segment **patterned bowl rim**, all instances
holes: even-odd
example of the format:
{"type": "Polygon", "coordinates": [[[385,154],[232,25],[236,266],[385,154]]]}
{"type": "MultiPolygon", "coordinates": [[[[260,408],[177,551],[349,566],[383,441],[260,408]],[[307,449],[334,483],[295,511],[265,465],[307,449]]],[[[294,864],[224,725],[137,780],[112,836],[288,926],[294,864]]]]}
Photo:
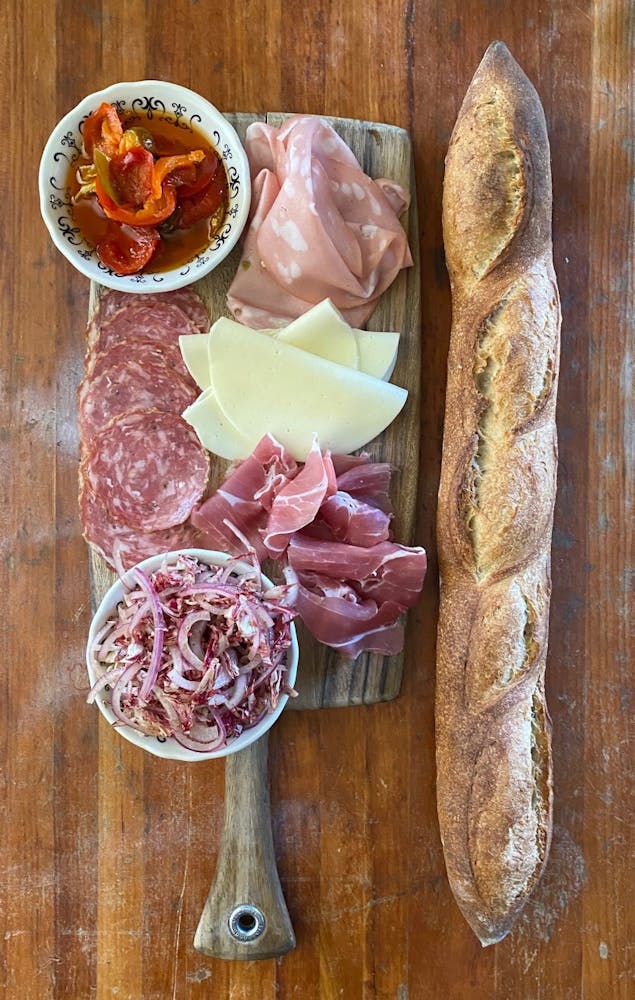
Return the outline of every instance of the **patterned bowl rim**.
{"type": "Polygon", "coordinates": [[[251,189],[249,165],[246,153],[233,126],[213,104],[199,94],[178,84],[156,79],[115,83],[85,97],[58,122],[48,138],[41,157],[38,177],[41,215],[54,244],[80,273],[108,287],[141,294],[181,288],[206,275],[225,259],[236,244],[246,224],[250,209],[251,189]],[[60,209],[69,208],[64,183],[61,179],[79,153],[78,140],[83,119],[103,101],[129,103],[146,101],[142,109],[172,116],[176,124],[189,119],[189,123],[178,127],[191,128],[192,121],[221,154],[230,184],[230,206],[223,227],[208,246],[180,267],[156,273],[125,276],[117,275],[97,260],[95,252],[85,242],[68,211],[62,215],[60,209]],[[58,165],[63,162],[63,175],[58,165]]]}

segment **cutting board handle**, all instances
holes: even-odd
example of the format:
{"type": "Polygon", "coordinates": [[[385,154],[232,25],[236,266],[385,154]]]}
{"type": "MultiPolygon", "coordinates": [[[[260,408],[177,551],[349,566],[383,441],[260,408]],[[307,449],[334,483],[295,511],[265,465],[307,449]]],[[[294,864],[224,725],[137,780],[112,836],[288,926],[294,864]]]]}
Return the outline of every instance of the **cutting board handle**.
{"type": "Polygon", "coordinates": [[[194,947],[204,954],[220,958],[250,960],[269,958],[283,955],[295,947],[295,937],[279,880],[274,852],[271,823],[268,772],[268,738],[266,734],[249,747],[226,758],[225,807],[223,832],[215,876],[195,935],[194,947]]]}

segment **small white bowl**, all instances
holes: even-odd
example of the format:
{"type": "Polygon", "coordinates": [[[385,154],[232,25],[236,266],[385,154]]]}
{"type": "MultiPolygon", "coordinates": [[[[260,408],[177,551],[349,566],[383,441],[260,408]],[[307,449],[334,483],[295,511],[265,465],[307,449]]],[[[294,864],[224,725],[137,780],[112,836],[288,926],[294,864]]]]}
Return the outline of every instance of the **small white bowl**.
{"type": "Polygon", "coordinates": [[[81,273],[100,284],[127,292],[144,293],[173,290],[194,282],[215,268],[235,246],[247,221],[251,194],[250,176],[247,156],[233,127],[213,105],[195,92],[173,83],[149,80],[114,84],[85,98],[58,123],[47,142],[40,161],[39,178],[40,208],[43,219],[56,246],[81,273]],[[81,155],[83,125],[86,119],[103,102],[115,104],[120,111],[139,110],[149,115],[158,114],[173,121],[179,128],[192,131],[192,125],[206,137],[222,158],[229,182],[229,209],[223,226],[208,246],[187,263],[167,271],[121,276],[116,274],[99,260],[95,250],[84,239],[73,219],[67,179],[69,168],[81,155]]]}
{"type": "MultiPolygon", "coordinates": [[[[203,752],[192,751],[182,746],[172,737],[162,741],[119,723],[107,702],[108,692],[102,691],[97,694],[95,700],[103,716],[116,730],[125,739],[158,757],[181,761],[197,761],[223,757],[243,749],[254,742],[270,729],[282,712],[288,700],[288,695],[282,693],[274,711],[267,714],[255,725],[228,742],[225,746],[215,751],[203,752]]],[[[86,650],[86,664],[91,687],[99,677],[95,671],[90,652],[93,641],[98,632],[115,613],[117,607],[123,598],[124,590],[121,580],[117,580],[104,596],[97,609],[91,623],[86,650]]],[[[233,558],[227,554],[216,551],[191,548],[153,556],[139,563],[138,567],[150,574],[160,567],[166,559],[168,563],[175,562],[180,553],[189,555],[211,566],[224,565],[233,558]]],[[[299,655],[299,648],[294,623],[290,625],[291,643],[287,655],[287,682],[290,687],[295,685],[299,655]]],[[[247,570],[252,568],[244,563],[236,562],[237,570],[247,570]]],[[[272,582],[263,574],[264,583],[273,586],[272,582]]],[[[125,574],[124,580],[131,578],[132,569],[125,574]]]]}

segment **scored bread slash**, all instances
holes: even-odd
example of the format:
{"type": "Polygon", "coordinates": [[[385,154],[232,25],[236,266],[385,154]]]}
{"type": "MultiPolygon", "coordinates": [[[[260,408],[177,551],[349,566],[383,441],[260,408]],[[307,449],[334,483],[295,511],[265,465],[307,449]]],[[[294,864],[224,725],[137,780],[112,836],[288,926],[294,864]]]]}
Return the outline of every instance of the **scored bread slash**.
{"type": "Polygon", "coordinates": [[[196,394],[188,383],[181,376],[164,364],[160,365],[152,362],[140,363],[136,357],[113,365],[97,375],[93,374],[84,380],[79,391],[79,426],[81,439],[88,442],[112,420],[133,410],[143,410],[158,409],[179,415],[193,400],[196,394]]]}
{"type": "Polygon", "coordinates": [[[170,528],[186,521],[194,507],[204,494],[209,474],[209,458],[190,426],[177,414],[154,410],[130,412],[114,420],[93,439],[81,462],[80,477],[101,499],[110,516],[117,522],[142,533],[170,528]]]}
{"type": "Polygon", "coordinates": [[[441,588],[437,649],[436,731],[438,812],[448,878],[460,909],[484,946],[500,941],[510,930],[541,875],[550,848],[552,800],[550,725],[544,692],[550,589],[550,551],[556,483],[556,400],[559,354],[560,307],[552,257],[551,222],[552,195],[548,137],[543,110],[534,88],[502,42],[491,44],[470,85],[453,132],[446,161],[443,203],[443,229],[453,308],[437,527],[441,588]]]}

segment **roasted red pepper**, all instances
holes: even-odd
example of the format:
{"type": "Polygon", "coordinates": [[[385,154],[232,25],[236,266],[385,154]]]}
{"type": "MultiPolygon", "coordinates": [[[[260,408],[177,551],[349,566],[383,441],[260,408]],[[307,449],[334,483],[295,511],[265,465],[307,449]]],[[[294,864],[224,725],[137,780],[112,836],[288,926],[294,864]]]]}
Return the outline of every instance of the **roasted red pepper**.
{"type": "Polygon", "coordinates": [[[154,164],[154,159],[151,152],[141,146],[135,146],[123,154],[113,157],[110,163],[110,176],[112,184],[116,191],[119,203],[139,207],[145,204],[152,195],[154,164]]]}
{"type": "Polygon", "coordinates": [[[222,163],[215,150],[198,148],[184,152],[184,144],[181,140],[167,141],[162,135],[162,126],[154,134],[142,126],[125,127],[127,119],[121,120],[114,106],[104,103],[84,121],[83,132],[85,163],[80,164],[77,181],[80,185],[75,197],[78,207],[82,206],[82,222],[102,261],[119,274],[134,274],[144,269],[161,244],[163,238],[170,243],[168,258],[173,260],[175,247],[185,246],[190,258],[204,243],[206,229],[195,224],[205,219],[217,229],[222,222],[221,210],[226,203],[228,183],[222,163]],[[99,206],[84,213],[84,200],[96,197],[99,206]],[[102,220],[97,228],[93,227],[93,217],[102,220]],[[103,215],[109,220],[104,234],[103,215]],[[163,223],[160,233],[156,230],[163,223]]]}
{"type": "Polygon", "coordinates": [[[179,199],[191,197],[199,193],[207,187],[214,177],[219,167],[220,162],[218,156],[212,152],[206,152],[204,159],[199,162],[196,166],[194,175],[190,181],[189,178],[179,185],[178,192],[179,199]]]}
{"type": "Polygon", "coordinates": [[[104,190],[98,178],[96,182],[96,191],[99,202],[107,217],[116,221],[132,226],[152,226],[157,225],[169,217],[176,207],[176,196],[173,190],[166,185],[159,199],[155,199],[152,195],[141,208],[130,208],[126,206],[117,204],[104,190]]]}
{"type": "Polygon", "coordinates": [[[117,152],[123,133],[123,129],[121,121],[114,106],[103,102],[96,111],[89,115],[84,124],[82,133],[85,152],[87,156],[92,158],[94,147],[98,148],[108,156],[112,156],[117,152]]]}
{"type": "Polygon", "coordinates": [[[223,170],[217,170],[210,182],[202,191],[189,198],[179,198],[179,217],[178,228],[187,229],[196,222],[206,217],[214,215],[225,201],[227,194],[227,180],[223,170]]]}
{"type": "Polygon", "coordinates": [[[161,191],[162,186],[168,177],[183,168],[189,168],[191,165],[200,163],[204,159],[205,155],[204,151],[200,150],[195,150],[185,154],[163,157],[159,158],[154,164],[153,183],[153,193],[154,197],[158,197],[161,191]]]}
{"type": "MultiPolygon", "coordinates": [[[[118,204],[105,189],[101,177],[96,178],[96,191],[100,204],[108,218],[133,226],[155,226],[169,217],[176,207],[176,195],[172,187],[165,182],[172,172],[200,161],[204,156],[203,151],[198,150],[185,154],[161,158],[153,164],[149,194],[141,204],[118,204]]],[[[122,174],[119,160],[116,156],[110,165],[111,180],[116,178],[118,168],[122,174]],[[113,178],[113,167],[115,174],[113,178]]],[[[137,155],[133,148],[121,158],[121,163],[132,154],[137,155]]]]}

